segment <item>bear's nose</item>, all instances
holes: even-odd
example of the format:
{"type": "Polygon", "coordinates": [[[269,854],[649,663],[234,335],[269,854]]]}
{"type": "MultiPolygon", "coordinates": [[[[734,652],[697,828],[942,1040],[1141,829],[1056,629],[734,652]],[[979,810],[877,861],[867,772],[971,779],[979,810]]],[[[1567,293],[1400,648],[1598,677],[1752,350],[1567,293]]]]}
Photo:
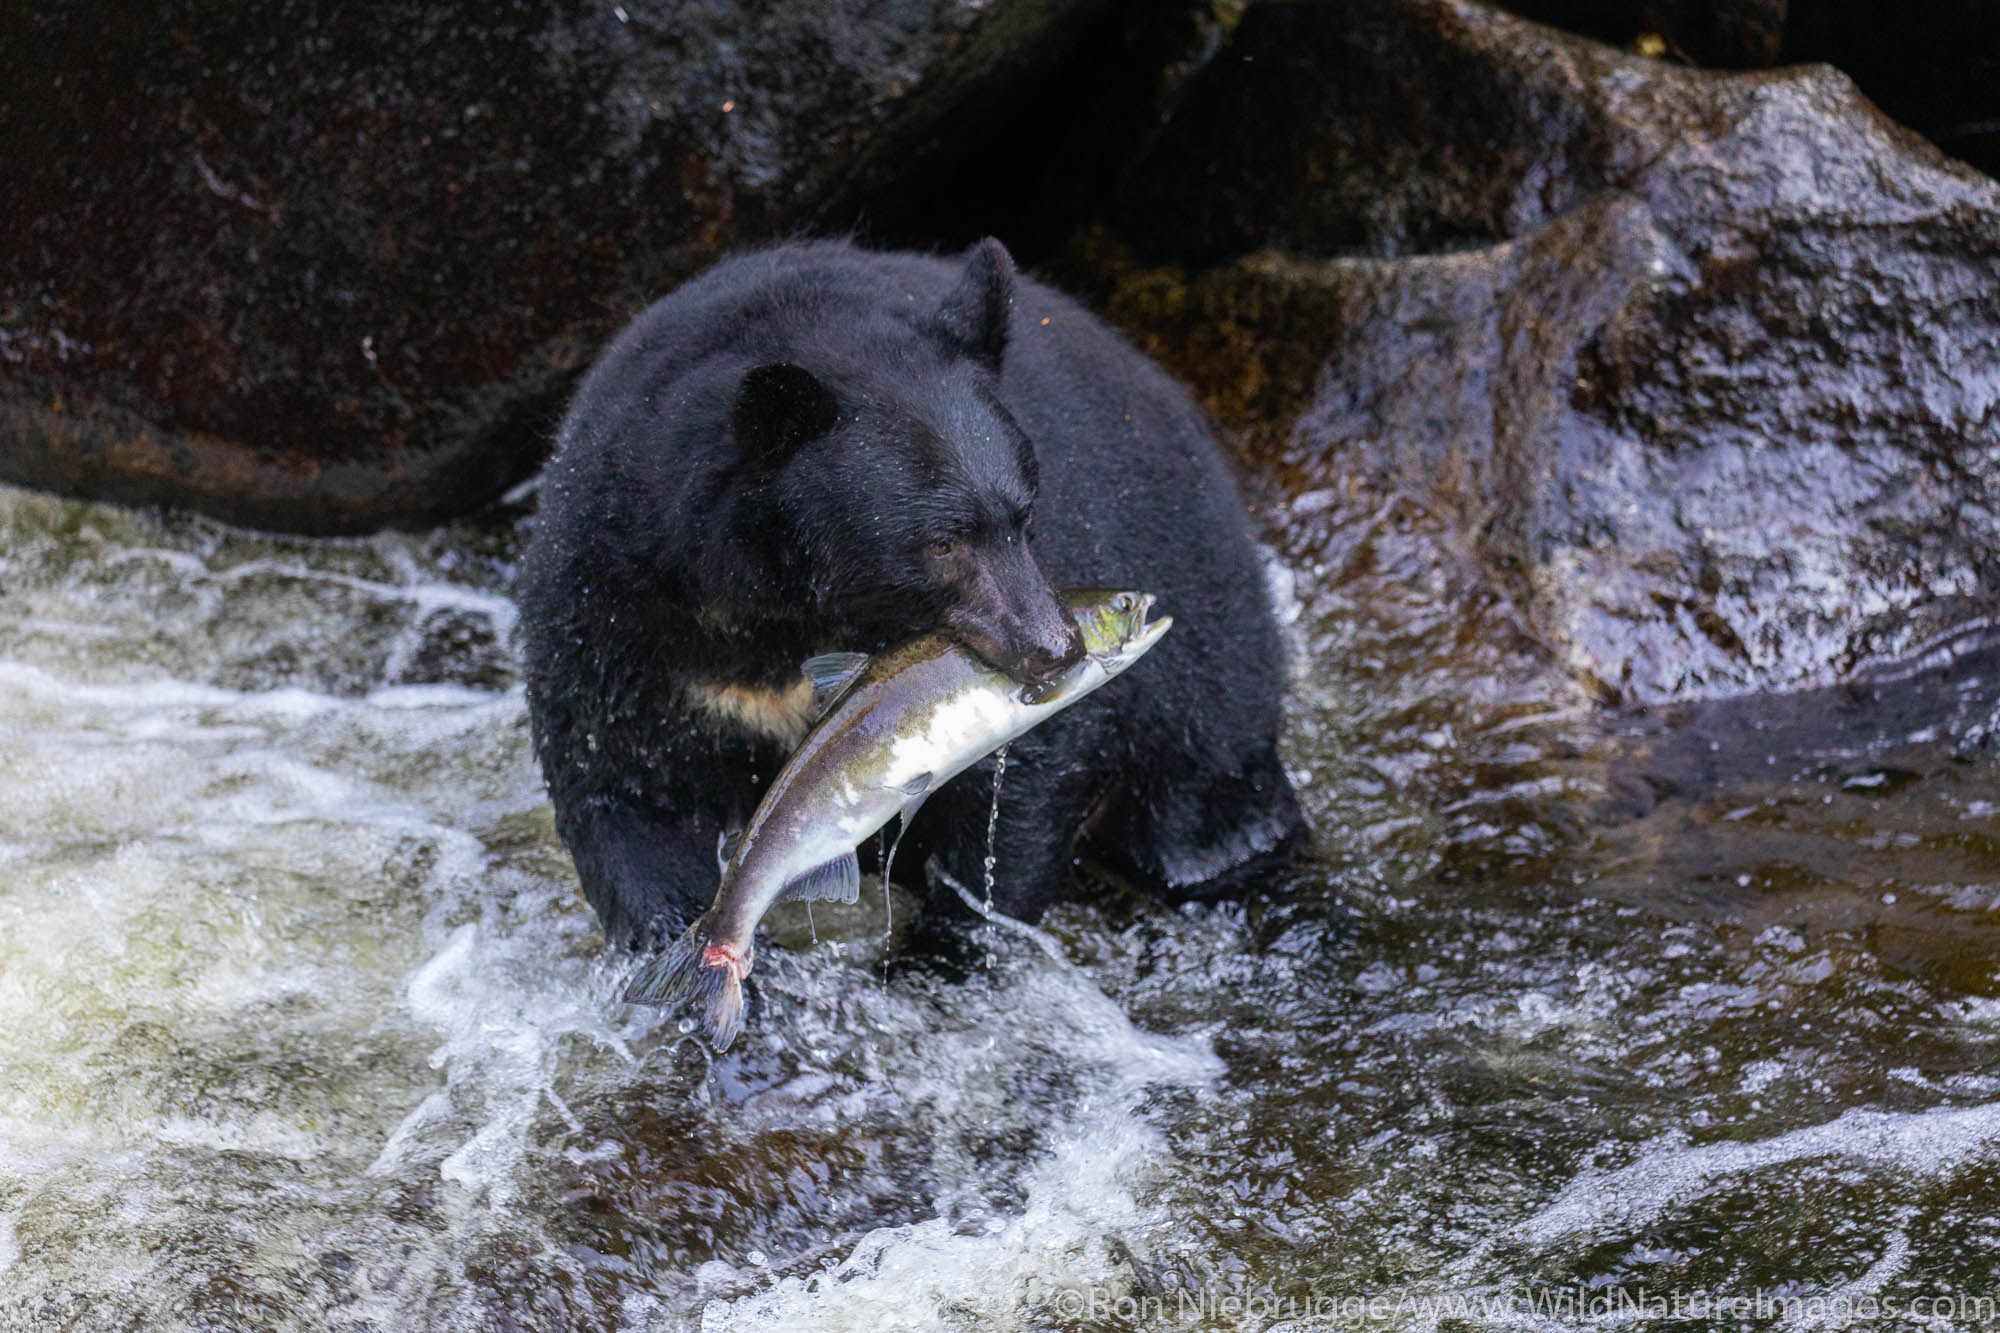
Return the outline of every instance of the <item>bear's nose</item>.
{"type": "Polygon", "coordinates": [[[1033,637],[1023,655],[1023,665],[1039,680],[1048,680],[1082,659],[1084,646],[1081,635],[1075,626],[1065,619],[1047,627],[1037,627],[1041,632],[1033,637]]]}
{"type": "Polygon", "coordinates": [[[974,573],[944,617],[951,632],[984,661],[1024,684],[1044,682],[1082,659],[1084,648],[1082,634],[1022,542],[1014,542],[998,549],[979,550],[974,573]]]}

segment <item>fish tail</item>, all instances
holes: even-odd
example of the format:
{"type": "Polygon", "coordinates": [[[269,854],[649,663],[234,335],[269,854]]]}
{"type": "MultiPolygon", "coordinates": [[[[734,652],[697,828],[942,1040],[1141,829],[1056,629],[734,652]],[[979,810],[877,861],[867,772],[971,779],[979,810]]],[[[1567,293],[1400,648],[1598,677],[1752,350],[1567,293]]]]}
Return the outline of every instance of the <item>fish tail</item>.
{"type": "Polygon", "coordinates": [[[750,970],[749,950],[739,951],[713,941],[713,912],[698,919],[679,939],[644,964],[625,992],[625,1002],[687,1008],[702,1013],[711,1043],[717,1051],[726,1050],[741,1030],[744,1007],[742,980],[750,970]]]}

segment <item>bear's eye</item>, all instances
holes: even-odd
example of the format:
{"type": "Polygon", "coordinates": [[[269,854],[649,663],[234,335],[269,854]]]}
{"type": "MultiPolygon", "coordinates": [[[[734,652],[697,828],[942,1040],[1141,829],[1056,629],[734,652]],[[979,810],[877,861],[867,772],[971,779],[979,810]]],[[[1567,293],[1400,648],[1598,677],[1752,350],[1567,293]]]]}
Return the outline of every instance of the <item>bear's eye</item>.
{"type": "Polygon", "coordinates": [[[946,558],[952,555],[956,549],[956,544],[954,540],[949,538],[937,538],[928,542],[926,546],[926,553],[933,558],[940,559],[946,558]]]}

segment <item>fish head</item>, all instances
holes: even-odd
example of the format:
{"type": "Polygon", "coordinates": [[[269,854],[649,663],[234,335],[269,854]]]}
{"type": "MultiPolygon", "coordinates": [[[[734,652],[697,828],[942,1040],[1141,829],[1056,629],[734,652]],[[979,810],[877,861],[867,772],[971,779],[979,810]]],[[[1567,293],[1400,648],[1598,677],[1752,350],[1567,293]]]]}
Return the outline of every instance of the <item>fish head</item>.
{"type": "Polygon", "coordinates": [[[1147,618],[1157,599],[1151,594],[1128,590],[1080,589],[1064,593],[1065,602],[1080,631],[1088,658],[1114,676],[1149,651],[1173,624],[1170,616],[1151,621],[1147,618]]]}

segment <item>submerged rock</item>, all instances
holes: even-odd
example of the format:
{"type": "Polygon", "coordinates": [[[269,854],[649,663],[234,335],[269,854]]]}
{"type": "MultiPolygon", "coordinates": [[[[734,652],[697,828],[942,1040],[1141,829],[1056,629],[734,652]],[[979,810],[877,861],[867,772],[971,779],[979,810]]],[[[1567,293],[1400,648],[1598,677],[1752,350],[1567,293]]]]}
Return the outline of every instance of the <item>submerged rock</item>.
{"type": "MultiPolygon", "coordinates": [[[[1113,223],[1138,254],[1097,239],[1071,258],[1100,281],[1115,315],[1193,381],[1277,491],[1296,499],[1333,491],[1405,496],[1448,516],[1558,658],[1606,697],[1642,701],[1814,686],[1987,625],[2000,595],[2000,189],[1887,121],[1828,68],[1724,76],[1663,65],[1470,5],[1408,0],[1394,4],[1255,7],[1192,88],[1113,223]],[[1209,262],[1191,281],[1157,260],[1209,262]]],[[[1292,503],[1280,540],[1302,545],[1322,508],[1292,503]]]]}
{"type": "Polygon", "coordinates": [[[90,9],[13,7],[0,20],[0,136],[7,142],[9,225],[0,235],[0,478],[97,498],[186,505],[253,526],[325,533],[425,523],[484,504],[532,471],[573,376],[637,308],[724,251],[799,229],[857,160],[1016,70],[1010,61],[1094,8],[1015,0],[987,5],[587,5],[522,1],[473,12],[458,6],[146,6],[122,2],[90,9]]]}

